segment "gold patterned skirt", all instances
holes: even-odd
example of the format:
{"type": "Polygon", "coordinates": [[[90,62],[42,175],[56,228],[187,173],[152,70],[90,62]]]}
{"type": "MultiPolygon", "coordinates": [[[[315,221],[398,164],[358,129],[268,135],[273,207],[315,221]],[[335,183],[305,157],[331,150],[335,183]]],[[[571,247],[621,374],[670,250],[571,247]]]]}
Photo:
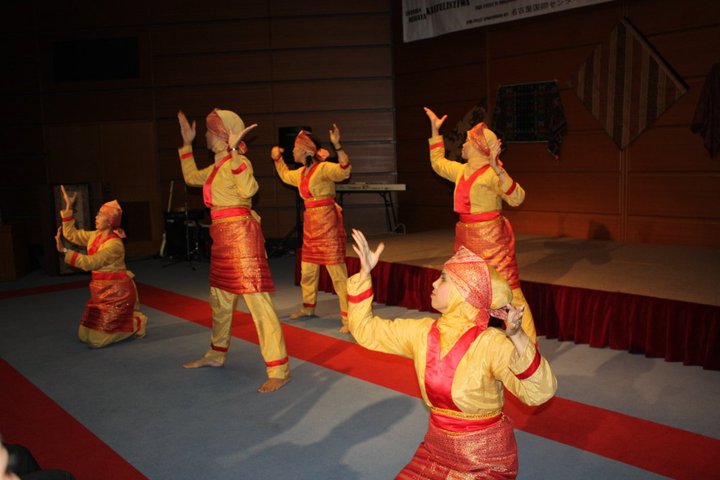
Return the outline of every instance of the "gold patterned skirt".
{"type": "Polygon", "coordinates": [[[212,239],[210,273],[210,286],[233,293],[239,294],[269,292],[275,291],[274,285],[266,256],[265,241],[259,222],[251,215],[236,217],[232,217],[215,220],[210,227],[210,234],[212,239]]]}
{"type": "Polygon", "coordinates": [[[411,460],[397,476],[396,479],[409,480],[426,479],[430,480],[453,479],[511,479],[516,477],[518,469],[517,448],[511,421],[502,414],[499,420],[482,429],[464,433],[458,433],[442,430],[430,422],[426,436],[411,460]]]}
{"type": "MultiPolygon", "coordinates": [[[[117,272],[103,275],[109,279],[92,279],[89,286],[91,298],[87,303],[80,324],[90,329],[111,333],[122,332],[133,332],[135,328],[134,316],[137,299],[137,295],[133,279],[125,272],[117,272]]],[[[94,272],[92,277],[97,277],[94,272]]]]}
{"type": "Polygon", "coordinates": [[[515,251],[515,237],[510,222],[503,215],[491,220],[471,223],[457,222],[455,240],[454,251],[458,250],[460,246],[464,246],[484,259],[507,280],[512,289],[520,288],[519,273],[515,251]]]}
{"type": "Polygon", "coordinates": [[[302,258],[302,262],[324,265],[330,265],[344,263],[346,254],[346,235],[343,223],[343,216],[340,207],[333,203],[332,204],[309,208],[305,209],[304,216],[302,258]]]}

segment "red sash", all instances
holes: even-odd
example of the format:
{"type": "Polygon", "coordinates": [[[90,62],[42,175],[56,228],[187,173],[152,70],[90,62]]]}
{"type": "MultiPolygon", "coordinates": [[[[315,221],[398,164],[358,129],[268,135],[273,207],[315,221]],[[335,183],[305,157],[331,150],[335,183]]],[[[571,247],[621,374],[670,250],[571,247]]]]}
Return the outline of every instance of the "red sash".
{"type": "Polygon", "coordinates": [[[490,167],[489,163],[472,173],[470,177],[466,179],[463,173],[457,181],[454,198],[454,211],[461,214],[467,214],[471,213],[470,195],[470,191],[475,180],[490,167]]]}
{"type": "Polygon", "coordinates": [[[92,243],[88,248],[88,255],[92,255],[98,252],[102,245],[108,241],[112,239],[119,238],[118,236],[113,233],[104,238],[101,234],[96,235],[92,243]]]}
{"type": "Polygon", "coordinates": [[[458,364],[464,356],[471,345],[484,329],[477,325],[467,330],[444,357],[440,359],[440,334],[439,329],[435,320],[428,335],[428,340],[425,377],[425,388],[428,399],[433,406],[449,410],[459,411],[452,398],[452,384],[458,364]]]}
{"type": "Polygon", "coordinates": [[[316,163],[307,170],[306,166],[301,174],[301,180],[299,186],[299,192],[302,198],[305,199],[312,198],[313,196],[309,189],[309,185],[311,177],[313,176],[320,164],[321,163],[316,163]]]}
{"type": "Polygon", "coordinates": [[[212,199],[212,191],[211,187],[215,177],[218,171],[226,162],[233,157],[230,155],[226,155],[219,163],[215,164],[212,171],[206,180],[203,186],[203,198],[205,205],[209,208],[213,208],[212,199]]]}

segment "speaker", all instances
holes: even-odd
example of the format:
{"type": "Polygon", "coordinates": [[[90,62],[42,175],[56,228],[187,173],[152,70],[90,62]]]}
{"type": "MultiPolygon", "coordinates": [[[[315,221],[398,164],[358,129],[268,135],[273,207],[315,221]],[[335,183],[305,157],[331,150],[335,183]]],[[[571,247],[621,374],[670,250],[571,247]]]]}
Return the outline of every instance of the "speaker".
{"type": "Polygon", "coordinates": [[[283,159],[290,168],[296,168],[300,165],[295,163],[292,152],[294,145],[295,139],[300,131],[303,130],[312,133],[311,127],[305,126],[290,126],[286,127],[278,127],[278,146],[284,150],[283,159]]]}

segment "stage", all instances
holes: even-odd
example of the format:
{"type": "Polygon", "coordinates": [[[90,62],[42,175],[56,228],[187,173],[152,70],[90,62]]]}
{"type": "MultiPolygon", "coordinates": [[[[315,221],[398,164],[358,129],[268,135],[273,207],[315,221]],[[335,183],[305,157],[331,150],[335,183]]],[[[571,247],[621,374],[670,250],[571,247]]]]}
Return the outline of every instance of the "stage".
{"type": "MultiPolygon", "coordinates": [[[[720,250],[707,248],[640,244],[517,235],[516,250],[523,291],[533,312],[538,333],[550,338],[628,351],[716,370],[720,367],[720,250]]],[[[383,235],[368,238],[372,247],[382,240],[386,247],[380,263],[373,273],[376,302],[431,312],[429,297],[433,282],[446,259],[452,255],[454,232],[449,229],[403,235],[383,235]]],[[[347,263],[350,275],[358,270],[358,260],[349,242],[347,263]]],[[[319,287],[325,291],[332,291],[330,278],[323,268],[319,287]]],[[[299,284],[299,254],[295,276],[299,284]]]]}

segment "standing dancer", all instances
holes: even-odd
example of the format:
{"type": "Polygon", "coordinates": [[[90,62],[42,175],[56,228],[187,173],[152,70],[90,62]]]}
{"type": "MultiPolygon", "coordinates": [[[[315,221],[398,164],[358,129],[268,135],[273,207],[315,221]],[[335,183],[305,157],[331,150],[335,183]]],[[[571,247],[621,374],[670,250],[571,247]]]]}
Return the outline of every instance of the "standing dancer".
{"type": "Polygon", "coordinates": [[[433,283],[432,306],[441,313],[440,318],[386,320],[373,315],[372,307],[373,295],[370,274],[385,247],[381,244],[373,253],[361,231],[353,230],[354,248],[360,260],[360,272],[348,280],[350,331],[359,344],[369,349],[411,358],[414,364],[422,398],[430,410],[429,426],[425,437],[412,459],[398,475],[396,479],[515,478],[518,470],[517,449],[511,421],[503,413],[503,386],[526,405],[539,405],[551,399],[557,389],[557,383],[548,363],[521,327],[523,307],[516,309],[510,303],[512,293],[508,283],[479,256],[462,246],[446,263],[439,278],[433,283]],[[491,315],[505,320],[505,330],[488,326],[491,315]]]}
{"type": "Polygon", "coordinates": [[[484,123],[479,123],[467,132],[467,139],[462,148],[462,158],[466,160],[466,164],[446,159],[443,138],[438,132],[448,115],[439,118],[430,108],[424,108],[430,121],[432,136],[429,140],[431,166],[438,175],[455,183],[454,198],[454,211],[460,215],[456,225],[454,252],[464,246],[482,257],[509,282],[513,292],[512,304],[517,307],[524,306],[524,311],[522,327],[530,338],[535,342],[536,332],[531,311],[521,290],[515,250],[515,237],[510,223],[501,213],[503,200],[512,206],[519,206],[525,198],[525,191],[506,172],[498,158],[502,143],[484,123]]]}
{"type": "Polygon", "coordinates": [[[70,194],[61,186],[65,207],[61,212],[62,224],[55,237],[57,251],[64,254],[64,261],[70,266],[92,272],[90,287],[91,298],[86,305],[78,331],[78,338],[92,348],[100,348],[133,336],[140,338],[145,337],[148,318],[139,309],[139,300],[132,273],[126,269],[124,243],[125,233],[120,227],[122,215],[122,210],[118,202],[114,200],[101,206],[95,218],[96,231],[77,230],[73,210],[77,196],[77,192],[70,194]],[[87,249],[87,255],[65,247],[62,240],[63,235],[69,242],[87,249]]]}
{"type": "Polygon", "coordinates": [[[242,295],[250,312],[258,334],[260,350],[265,362],[268,379],[259,387],[258,392],[271,392],[279,389],[290,380],[290,371],[283,333],[270,295],[275,289],[268,264],[259,216],[251,209],[252,199],[258,189],[251,162],[244,155],[247,150],[242,138],[257,125],[246,127],[240,117],[232,111],[215,109],[206,118],[207,131],[206,138],[208,148],[216,154],[214,164],[198,171],[193,154],[192,143],[196,135],[196,122],[190,124],[183,112],[177,113],[184,145],[178,150],[186,185],[202,187],[204,203],[210,210],[212,221],[210,232],[212,239],[210,273],[210,300],[213,322],[210,348],[200,359],[184,364],[184,368],[219,367],[224,365],[231,338],[232,317],[238,294],[242,295]]]}
{"type": "Polygon", "coordinates": [[[317,300],[320,266],[325,265],[331,277],[335,291],[338,296],[342,325],[340,332],[347,333],[347,270],[345,262],[346,246],[346,236],[341,208],[335,203],[335,183],[349,178],[351,171],[349,159],[340,142],[340,131],[335,123],[329,133],[331,142],[338,154],[338,164],[323,162],[330,155],[309,132],[301,131],[296,138],[293,151],[294,161],[303,165],[300,169],[290,171],[282,158],[283,149],[277,146],[272,149],[271,156],[274,161],[277,172],[283,182],[298,188],[300,196],[304,201],[305,209],[303,220],[303,238],[301,270],[302,309],[290,315],[291,320],[314,315],[317,300]]]}

